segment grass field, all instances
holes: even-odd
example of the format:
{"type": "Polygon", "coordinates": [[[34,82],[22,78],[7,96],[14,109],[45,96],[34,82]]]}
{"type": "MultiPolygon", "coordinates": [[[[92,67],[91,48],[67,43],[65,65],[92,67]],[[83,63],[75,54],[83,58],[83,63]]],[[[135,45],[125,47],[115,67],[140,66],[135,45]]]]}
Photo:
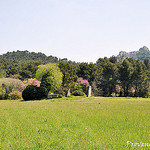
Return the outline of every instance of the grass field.
{"type": "Polygon", "coordinates": [[[106,150],[112,149],[116,150],[137,149],[150,149],[150,145],[148,146],[137,145],[135,146],[130,143],[127,148],[127,141],[134,143],[150,143],[150,99],[134,98],[104,98],[100,97],[95,98],[93,97],[89,98],[81,97],[71,98],[67,98],[48,100],[20,102],[22,101],[0,101],[0,149],[7,149],[47,149],[82,150],[96,150],[102,149],[106,150]]]}

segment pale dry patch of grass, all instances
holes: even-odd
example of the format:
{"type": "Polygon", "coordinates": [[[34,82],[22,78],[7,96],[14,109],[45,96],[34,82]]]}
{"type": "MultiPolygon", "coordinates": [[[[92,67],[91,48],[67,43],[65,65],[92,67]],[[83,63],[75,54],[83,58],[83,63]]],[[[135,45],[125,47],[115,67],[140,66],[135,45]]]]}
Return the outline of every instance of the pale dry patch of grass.
{"type": "Polygon", "coordinates": [[[8,87],[14,87],[12,88],[16,89],[20,88],[20,86],[23,82],[22,81],[18,79],[6,78],[0,78],[0,85],[1,87],[3,83],[4,84],[8,87]]]}

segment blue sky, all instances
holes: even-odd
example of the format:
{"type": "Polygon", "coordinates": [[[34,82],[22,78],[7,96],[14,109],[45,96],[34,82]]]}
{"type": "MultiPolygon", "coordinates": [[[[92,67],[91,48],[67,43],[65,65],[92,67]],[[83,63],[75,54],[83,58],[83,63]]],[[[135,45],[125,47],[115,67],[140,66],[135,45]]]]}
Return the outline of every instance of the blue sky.
{"type": "Polygon", "coordinates": [[[128,52],[137,50],[141,47],[146,46],[150,48],[150,0],[0,0],[0,54],[6,53],[7,51],[26,50],[45,53],[47,56],[51,55],[63,58],[67,58],[74,61],[87,62],[96,62],[98,58],[109,57],[113,55],[117,55],[120,51],[126,51],[128,52]]]}

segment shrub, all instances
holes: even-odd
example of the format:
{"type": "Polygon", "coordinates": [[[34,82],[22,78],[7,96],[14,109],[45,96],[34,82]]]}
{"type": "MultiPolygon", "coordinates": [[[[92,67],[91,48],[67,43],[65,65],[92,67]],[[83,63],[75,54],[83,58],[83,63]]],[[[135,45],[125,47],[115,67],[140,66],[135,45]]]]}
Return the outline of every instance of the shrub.
{"type": "Polygon", "coordinates": [[[37,99],[42,99],[47,98],[48,92],[46,88],[41,86],[42,87],[36,87],[37,93],[37,99]]]}
{"type": "Polygon", "coordinates": [[[81,84],[86,86],[86,89],[89,85],[89,82],[88,81],[83,79],[84,78],[78,78],[78,80],[77,81],[81,84]]]}
{"type": "Polygon", "coordinates": [[[40,100],[46,98],[47,98],[48,91],[47,90],[45,87],[38,87],[33,85],[29,85],[23,90],[22,95],[23,99],[26,100],[40,100]]]}
{"type": "Polygon", "coordinates": [[[6,89],[2,87],[0,87],[0,99],[5,99],[6,91],[6,89]]]}
{"type": "Polygon", "coordinates": [[[77,84],[76,89],[78,91],[84,92],[83,91],[83,89],[81,85],[79,84],[77,84]]]}
{"type": "Polygon", "coordinates": [[[12,91],[8,96],[8,98],[12,100],[21,99],[22,97],[22,93],[20,91],[16,90],[12,91]]]}
{"type": "Polygon", "coordinates": [[[65,87],[61,86],[58,88],[57,87],[56,93],[60,95],[58,96],[65,96],[66,95],[66,91],[67,91],[65,87]]]}
{"type": "Polygon", "coordinates": [[[0,87],[1,85],[4,89],[5,87],[6,93],[4,99],[7,99],[9,94],[14,90],[22,91],[20,87],[20,84],[24,83],[22,81],[18,79],[4,78],[0,78],[0,87]]]}
{"type": "Polygon", "coordinates": [[[23,99],[26,100],[35,100],[36,98],[37,92],[36,87],[32,85],[29,85],[23,90],[22,95],[23,99]]]}
{"type": "MultiPolygon", "coordinates": [[[[80,83],[80,87],[81,86],[84,93],[88,94],[88,88],[90,85],[88,81],[83,79],[84,78],[78,78],[78,80],[76,80],[80,83]]],[[[77,90],[78,90],[78,89],[77,88],[77,90]]]]}
{"type": "Polygon", "coordinates": [[[40,87],[41,82],[39,81],[35,78],[33,80],[32,78],[27,80],[29,81],[25,84],[22,83],[20,86],[22,90],[28,86],[29,85],[33,85],[39,87],[40,87]]]}
{"type": "Polygon", "coordinates": [[[15,75],[10,75],[10,78],[17,79],[18,79],[20,75],[18,74],[13,74],[15,75]]]}
{"type": "Polygon", "coordinates": [[[1,87],[4,83],[6,86],[7,87],[13,87],[13,89],[15,89],[20,90],[20,86],[23,82],[22,81],[18,79],[6,78],[0,78],[0,85],[1,87]]]}
{"type": "Polygon", "coordinates": [[[79,90],[76,90],[72,92],[72,95],[77,96],[84,96],[85,94],[85,93],[79,90]]]}

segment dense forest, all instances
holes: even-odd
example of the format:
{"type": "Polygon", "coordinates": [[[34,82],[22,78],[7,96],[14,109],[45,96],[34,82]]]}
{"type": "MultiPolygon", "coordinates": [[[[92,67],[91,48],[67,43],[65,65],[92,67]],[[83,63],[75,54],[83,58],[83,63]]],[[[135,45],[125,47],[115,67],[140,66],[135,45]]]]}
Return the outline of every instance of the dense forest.
{"type": "Polygon", "coordinates": [[[14,52],[9,52],[0,56],[0,78],[15,78],[19,79],[23,81],[30,78],[34,78],[39,65],[43,65],[49,63],[57,63],[60,69],[63,74],[63,79],[62,86],[57,90],[63,91],[64,89],[68,89],[73,87],[74,83],[76,83],[78,78],[82,78],[88,81],[92,88],[92,92],[94,96],[111,96],[115,92],[117,96],[127,96],[144,97],[148,97],[150,93],[149,89],[150,77],[150,64],[149,59],[146,59],[142,62],[138,60],[131,58],[125,58],[124,60],[120,61],[117,60],[117,57],[113,56],[109,58],[105,57],[106,58],[100,58],[94,63],[78,63],[70,61],[69,62],[66,58],[62,59],[58,59],[57,57],[49,56],[44,55],[46,54],[24,51],[18,51],[14,52]]]}

